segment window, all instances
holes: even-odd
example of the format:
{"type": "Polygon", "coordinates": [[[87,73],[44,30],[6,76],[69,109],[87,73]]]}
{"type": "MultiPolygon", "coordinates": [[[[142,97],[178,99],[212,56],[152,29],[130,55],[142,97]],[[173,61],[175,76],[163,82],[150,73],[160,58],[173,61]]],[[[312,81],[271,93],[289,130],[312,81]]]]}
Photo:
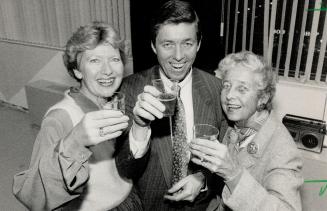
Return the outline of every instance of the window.
{"type": "Polygon", "coordinates": [[[223,35],[225,39],[225,54],[245,50],[249,50],[262,55],[278,70],[278,74],[283,77],[290,78],[303,82],[312,81],[316,83],[323,84],[327,83],[327,57],[326,53],[327,33],[327,0],[221,0],[226,12],[222,17],[223,29],[223,35]]]}

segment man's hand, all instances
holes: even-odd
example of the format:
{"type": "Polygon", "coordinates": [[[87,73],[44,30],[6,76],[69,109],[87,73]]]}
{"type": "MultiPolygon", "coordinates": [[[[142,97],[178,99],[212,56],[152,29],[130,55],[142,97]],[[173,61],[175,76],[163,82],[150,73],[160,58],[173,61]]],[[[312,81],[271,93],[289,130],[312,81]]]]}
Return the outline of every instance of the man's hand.
{"type": "Polygon", "coordinates": [[[152,86],[148,85],[144,87],[144,91],[140,94],[138,95],[137,100],[137,101],[133,110],[134,118],[135,123],[143,127],[149,125],[151,121],[155,120],[156,118],[160,119],[163,117],[163,113],[165,109],[165,107],[157,98],[157,97],[160,93],[157,89],[152,86]]]}
{"type": "Polygon", "coordinates": [[[174,185],[168,190],[168,194],[165,195],[164,198],[173,201],[188,201],[193,202],[195,199],[199,194],[202,188],[205,184],[205,178],[202,172],[198,172],[198,173],[190,175],[184,178],[174,185]]]}

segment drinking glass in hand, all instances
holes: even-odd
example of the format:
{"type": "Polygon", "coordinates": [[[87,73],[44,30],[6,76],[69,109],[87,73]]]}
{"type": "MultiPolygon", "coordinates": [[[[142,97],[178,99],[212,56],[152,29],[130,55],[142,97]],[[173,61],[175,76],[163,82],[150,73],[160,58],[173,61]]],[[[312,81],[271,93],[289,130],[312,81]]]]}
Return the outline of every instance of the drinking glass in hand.
{"type": "Polygon", "coordinates": [[[162,80],[160,79],[153,79],[152,82],[153,86],[159,91],[161,92],[158,98],[165,106],[166,108],[163,114],[164,114],[165,117],[174,115],[176,102],[177,90],[177,82],[172,82],[172,86],[169,88],[165,88],[165,87],[162,80]]]}
{"type": "Polygon", "coordinates": [[[195,139],[206,139],[212,141],[216,140],[218,136],[219,132],[219,130],[215,127],[211,125],[207,124],[195,124],[193,128],[193,135],[195,139]]]}
{"type": "MultiPolygon", "coordinates": [[[[211,125],[207,124],[195,124],[193,127],[193,138],[196,139],[205,139],[211,141],[213,141],[217,140],[218,134],[219,134],[219,130],[215,127],[211,125]]],[[[206,159],[205,161],[202,157],[200,158],[201,162],[206,162],[206,159]]],[[[193,156],[192,154],[191,156],[193,156]]]]}
{"type": "Polygon", "coordinates": [[[124,114],[125,114],[125,97],[124,93],[120,92],[114,92],[112,96],[108,97],[98,97],[98,102],[101,109],[115,110],[119,110],[120,111],[124,114]]]}

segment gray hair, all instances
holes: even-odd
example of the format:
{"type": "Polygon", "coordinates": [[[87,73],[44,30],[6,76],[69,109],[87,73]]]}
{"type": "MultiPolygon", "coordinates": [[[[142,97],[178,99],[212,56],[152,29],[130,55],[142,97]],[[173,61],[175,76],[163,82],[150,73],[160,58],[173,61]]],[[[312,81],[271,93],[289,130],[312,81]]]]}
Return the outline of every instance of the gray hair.
{"type": "Polygon", "coordinates": [[[228,55],[223,59],[219,62],[218,71],[220,72],[222,79],[224,79],[228,71],[236,67],[236,66],[240,66],[245,68],[257,74],[260,77],[255,77],[255,81],[258,89],[258,97],[260,98],[265,95],[269,96],[267,103],[263,105],[258,109],[262,110],[266,110],[270,111],[272,108],[272,101],[276,91],[277,75],[273,69],[266,61],[262,56],[257,55],[252,52],[248,51],[241,51],[243,52],[233,53],[228,55]]]}

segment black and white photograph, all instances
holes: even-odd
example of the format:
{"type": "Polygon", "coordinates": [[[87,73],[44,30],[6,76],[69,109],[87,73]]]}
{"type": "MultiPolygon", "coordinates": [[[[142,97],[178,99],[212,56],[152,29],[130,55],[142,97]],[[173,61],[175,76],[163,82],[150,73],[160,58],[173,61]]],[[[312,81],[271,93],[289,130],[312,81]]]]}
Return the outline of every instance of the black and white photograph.
{"type": "Polygon", "coordinates": [[[0,0],[0,207],[1,211],[187,211],[327,211],[327,0],[0,0]]]}

